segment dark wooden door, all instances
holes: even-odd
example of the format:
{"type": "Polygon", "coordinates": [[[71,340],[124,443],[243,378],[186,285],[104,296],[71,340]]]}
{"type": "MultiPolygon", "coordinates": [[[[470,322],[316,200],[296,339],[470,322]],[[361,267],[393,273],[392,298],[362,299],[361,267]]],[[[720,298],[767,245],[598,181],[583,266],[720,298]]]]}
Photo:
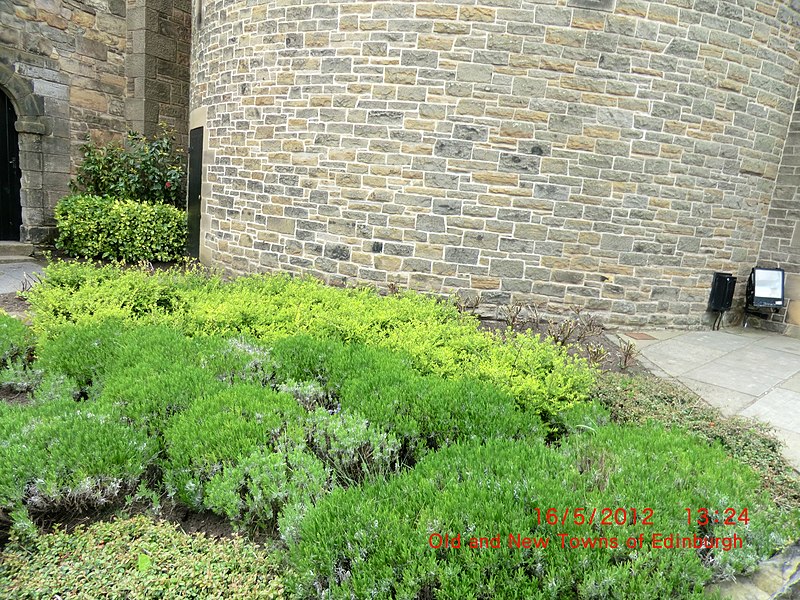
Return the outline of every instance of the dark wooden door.
{"type": "Polygon", "coordinates": [[[190,130],[188,177],[188,196],[187,207],[188,229],[187,252],[194,257],[199,257],[200,235],[201,205],[203,156],[203,146],[204,128],[200,127],[190,130]]]}
{"type": "Polygon", "coordinates": [[[16,114],[13,106],[7,95],[0,90],[0,240],[11,240],[20,241],[20,227],[22,223],[22,214],[20,200],[21,173],[19,165],[19,149],[17,132],[15,128],[16,114]]]}

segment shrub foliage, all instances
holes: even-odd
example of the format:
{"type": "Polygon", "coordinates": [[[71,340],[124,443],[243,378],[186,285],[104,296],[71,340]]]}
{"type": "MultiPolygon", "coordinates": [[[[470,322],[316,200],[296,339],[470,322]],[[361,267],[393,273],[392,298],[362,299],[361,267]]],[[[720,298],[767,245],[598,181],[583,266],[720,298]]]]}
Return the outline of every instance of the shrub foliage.
{"type": "MultiPolygon", "coordinates": [[[[796,532],[800,517],[789,502],[776,506],[751,468],[729,455],[749,446],[647,423],[650,410],[620,387],[593,387],[595,373],[563,348],[524,334],[490,335],[452,306],[413,293],[382,298],[369,289],[336,290],[307,279],[250,276],[230,283],[194,270],[150,274],[141,269],[56,263],[28,295],[34,312],[36,388],[29,404],[0,404],[0,518],[10,514],[17,546],[26,544],[39,571],[27,570],[13,550],[0,582],[15,591],[31,581],[52,596],[66,592],[44,561],[55,542],[62,557],[75,539],[96,540],[94,530],[80,530],[75,537],[33,537],[30,516],[65,509],[83,509],[116,503],[134,489],[151,489],[192,510],[209,510],[243,527],[272,535],[284,551],[292,592],[297,598],[700,598],[705,582],[748,570],[796,532]],[[728,550],[651,548],[652,533],[703,538],[740,536],[743,547],[728,550]],[[687,522],[685,508],[748,509],[749,521],[726,524],[687,522]],[[639,523],[577,523],[574,508],[638,510],[639,523]],[[432,548],[428,542],[434,534],[498,538],[501,548],[432,548]],[[510,547],[509,535],[549,540],[547,547],[510,547]],[[592,548],[570,540],[618,539],[616,547],[592,548]],[[643,533],[647,543],[630,549],[624,541],[643,533]],[[557,524],[544,519],[549,508],[559,512],[557,524]]],[[[237,591],[240,583],[271,591],[269,575],[232,551],[232,567],[201,567],[237,591]]],[[[139,576],[119,568],[103,586],[150,584],[157,554],[135,546],[139,576]]],[[[157,579],[178,598],[196,579],[182,571],[172,579],[160,571],[157,579]]],[[[26,343],[23,331],[8,323],[9,356],[26,343]]],[[[8,363],[0,380],[11,379],[19,370],[19,360],[8,363]]],[[[219,595],[211,581],[198,588],[219,595]]],[[[654,415],[684,429],[688,423],[654,415]]],[[[178,556],[179,569],[194,568],[178,556]]]]}
{"type": "Polygon", "coordinates": [[[162,124],[160,134],[150,139],[135,132],[128,132],[125,145],[113,143],[100,147],[90,141],[82,147],[84,158],[71,185],[72,191],[88,195],[104,196],[153,203],[162,203],[182,208],[185,204],[185,172],[183,152],[175,148],[172,133],[162,124]]]}
{"type": "Polygon", "coordinates": [[[107,523],[100,522],[89,527],[79,526],[71,535],[60,531],[39,536],[33,546],[11,545],[0,557],[0,600],[30,600],[46,598],[125,598],[131,600],[142,600],[160,598],[216,598],[277,600],[284,597],[283,586],[275,559],[257,547],[238,538],[216,541],[201,535],[186,535],[167,523],[152,522],[144,516],[107,523]]]}
{"type": "Polygon", "coordinates": [[[147,260],[166,261],[178,259],[184,254],[187,227],[185,212],[165,204],[151,204],[107,196],[84,195],[68,196],[60,200],[55,209],[55,218],[59,233],[55,246],[73,256],[131,261],[147,260]]]}

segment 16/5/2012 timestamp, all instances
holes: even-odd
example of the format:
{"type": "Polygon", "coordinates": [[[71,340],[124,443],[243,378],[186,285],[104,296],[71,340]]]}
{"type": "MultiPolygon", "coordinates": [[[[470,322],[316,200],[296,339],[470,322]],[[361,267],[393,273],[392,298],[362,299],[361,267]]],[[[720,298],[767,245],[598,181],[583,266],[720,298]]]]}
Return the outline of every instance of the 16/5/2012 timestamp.
{"type": "Polygon", "coordinates": [[[687,522],[689,525],[696,524],[701,527],[712,524],[735,525],[739,523],[746,525],[749,523],[748,509],[744,508],[740,510],[733,508],[718,509],[702,508],[685,508],[687,516],[687,522]]]}

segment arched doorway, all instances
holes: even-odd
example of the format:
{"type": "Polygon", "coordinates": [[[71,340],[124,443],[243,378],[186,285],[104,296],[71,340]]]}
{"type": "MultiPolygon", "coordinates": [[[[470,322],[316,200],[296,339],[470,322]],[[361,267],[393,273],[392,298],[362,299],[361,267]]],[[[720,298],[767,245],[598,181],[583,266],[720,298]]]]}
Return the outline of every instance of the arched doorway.
{"type": "Polygon", "coordinates": [[[21,174],[19,156],[19,145],[17,132],[15,127],[17,116],[10,98],[0,89],[0,240],[20,241],[20,227],[22,223],[22,215],[20,195],[21,185],[21,174]]]}

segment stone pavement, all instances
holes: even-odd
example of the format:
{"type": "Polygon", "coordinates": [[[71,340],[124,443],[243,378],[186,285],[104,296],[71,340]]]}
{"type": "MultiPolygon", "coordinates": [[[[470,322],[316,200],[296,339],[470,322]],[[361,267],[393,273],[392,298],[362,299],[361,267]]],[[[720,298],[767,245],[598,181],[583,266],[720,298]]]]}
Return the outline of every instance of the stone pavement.
{"type": "Polygon", "coordinates": [[[640,351],[641,362],[657,375],[667,378],[674,378],[695,392],[711,405],[720,409],[726,416],[737,415],[756,418],[771,424],[785,444],[784,454],[795,469],[800,471],[800,339],[751,328],[731,327],[716,331],[651,331],[633,332],[621,335],[622,339],[633,342],[640,351]]]}
{"type": "Polygon", "coordinates": [[[20,291],[26,279],[30,282],[34,274],[41,272],[45,262],[31,259],[21,262],[6,263],[4,264],[0,263],[0,293],[7,293],[20,291]]]}

